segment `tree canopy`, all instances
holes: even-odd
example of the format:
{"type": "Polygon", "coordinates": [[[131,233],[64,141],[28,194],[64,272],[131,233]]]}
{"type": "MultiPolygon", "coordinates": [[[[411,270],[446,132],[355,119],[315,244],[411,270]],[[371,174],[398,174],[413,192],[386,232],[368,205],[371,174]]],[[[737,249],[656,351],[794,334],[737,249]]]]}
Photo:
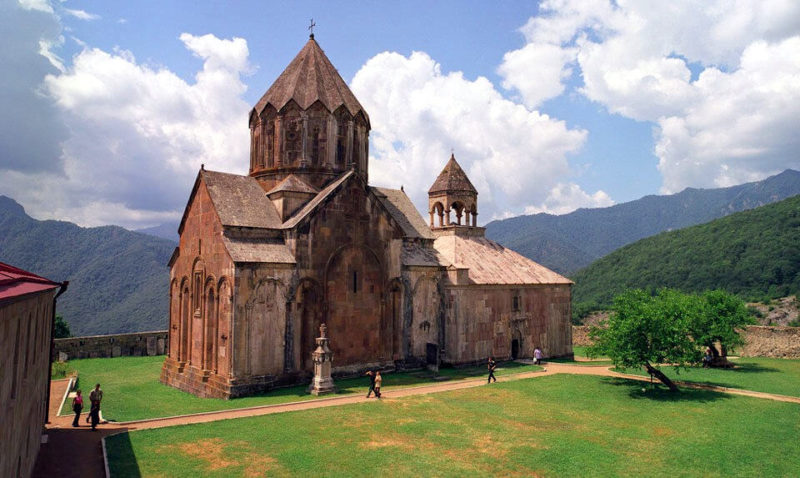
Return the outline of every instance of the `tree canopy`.
{"type": "Polygon", "coordinates": [[[643,367],[672,390],[678,389],[659,369],[659,364],[670,364],[678,368],[699,363],[703,360],[702,348],[708,346],[713,347],[716,342],[722,343],[724,357],[726,348],[743,344],[738,329],[752,321],[742,301],[736,297],[718,289],[701,294],[687,294],[671,289],[661,289],[654,295],[638,288],[617,295],[614,300],[614,309],[608,320],[597,327],[590,328],[590,336],[595,342],[589,349],[590,355],[607,355],[618,368],[643,367]]]}

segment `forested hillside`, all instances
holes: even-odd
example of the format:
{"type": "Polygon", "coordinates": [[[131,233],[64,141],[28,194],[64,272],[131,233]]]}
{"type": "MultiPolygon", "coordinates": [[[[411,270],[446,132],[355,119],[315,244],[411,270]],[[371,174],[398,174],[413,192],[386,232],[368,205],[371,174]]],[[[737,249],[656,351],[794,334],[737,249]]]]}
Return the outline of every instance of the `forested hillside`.
{"type": "Polygon", "coordinates": [[[607,308],[615,295],[628,288],[653,288],[668,287],[688,291],[699,291],[720,288],[739,295],[745,299],[760,299],[782,297],[800,292],[800,195],[777,203],[738,213],[700,225],[657,235],[624,247],[595,262],[572,277],[575,282],[573,293],[574,308],[579,311],[594,308],[607,308]]]}
{"type": "Polygon", "coordinates": [[[168,314],[168,287],[169,273],[166,265],[175,246],[175,242],[129,231],[117,226],[83,228],[71,223],[59,221],[38,221],[28,216],[20,204],[4,196],[0,196],[0,261],[22,268],[56,281],[70,280],[68,291],[58,299],[58,311],[69,324],[72,332],[75,336],[166,329],[168,314]]]}
{"type": "Polygon", "coordinates": [[[544,214],[517,217],[488,223],[486,233],[488,237],[560,273],[568,275],[623,246],[658,233],[703,223],[737,212],[768,204],[800,194],[800,171],[787,170],[782,173],[758,182],[717,189],[687,189],[678,194],[665,196],[647,196],[641,199],[605,208],[580,209],[569,214],[557,216],[544,214]]]}

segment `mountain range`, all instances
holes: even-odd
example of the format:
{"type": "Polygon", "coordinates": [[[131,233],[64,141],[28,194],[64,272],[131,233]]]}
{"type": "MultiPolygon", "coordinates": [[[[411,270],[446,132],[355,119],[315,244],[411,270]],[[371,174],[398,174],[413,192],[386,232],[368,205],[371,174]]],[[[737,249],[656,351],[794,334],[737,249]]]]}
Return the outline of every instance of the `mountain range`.
{"type": "Polygon", "coordinates": [[[779,174],[760,181],[725,188],[711,189],[688,188],[677,194],[660,196],[652,195],[633,201],[604,208],[580,209],[568,214],[558,216],[544,213],[522,216],[490,222],[486,227],[486,236],[561,274],[569,275],[618,248],[658,233],[703,223],[734,213],[782,200],[800,193],[800,171],[787,170],[779,174]]]}
{"type": "Polygon", "coordinates": [[[577,314],[610,307],[614,296],[629,288],[654,289],[664,287],[676,288],[688,292],[698,292],[711,289],[723,289],[747,299],[761,301],[800,293],[800,194],[786,200],[730,215],[707,223],[661,234],[641,240],[619,249],[596,261],[574,275],[573,304],[577,314]]]}
{"type": "Polygon", "coordinates": [[[0,261],[22,268],[55,281],[70,280],[69,289],[58,299],[57,310],[69,324],[73,335],[78,336],[166,329],[168,317],[168,292],[169,272],[166,265],[177,243],[130,231],[118,226],[84,228],[68,222],[48,220],[40,221],[28,216],[21,205],[10,198],[0,195],[0,261]]]}

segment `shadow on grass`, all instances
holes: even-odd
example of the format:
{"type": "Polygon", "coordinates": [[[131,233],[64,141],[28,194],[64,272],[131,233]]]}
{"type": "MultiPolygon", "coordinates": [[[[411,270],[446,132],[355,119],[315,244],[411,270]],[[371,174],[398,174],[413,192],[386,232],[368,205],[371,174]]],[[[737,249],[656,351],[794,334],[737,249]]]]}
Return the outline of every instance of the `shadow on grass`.
{"type": "Polygon", "coordinates": [[[615,377],[604,377],[601,381],[613,386],[627,388],[629,397],[633,399],[642,400],[649,400],[663,402],[694,402],[705,403],[728,399],[732,398],[728,395],[720,392],[708,390],[702,390],[687,388],[681,388],[679,392],[672,392],[665,386],[659,382],[655,381],[650,383],[615,377]]]}
{"type": "Polygon", "coordinates": [[[780,372],[780,370],[776,368],[763,366],[759,364],[753,362],[749,362],[735,361],[736,367],[731,369],[712,368],[711,370],[718,370],[724,372],[728,372],[744,374],[749,373],[776,372],[780,372]]]}
{"type": "Polygon", "coordinates": [[[125,432],[106,438],[106,443],[107,455],[110,471],[112,476],[120,476],[138,478],[142,476],[135,453],[131,444],[130,439],[129,432],[125,432]]]}

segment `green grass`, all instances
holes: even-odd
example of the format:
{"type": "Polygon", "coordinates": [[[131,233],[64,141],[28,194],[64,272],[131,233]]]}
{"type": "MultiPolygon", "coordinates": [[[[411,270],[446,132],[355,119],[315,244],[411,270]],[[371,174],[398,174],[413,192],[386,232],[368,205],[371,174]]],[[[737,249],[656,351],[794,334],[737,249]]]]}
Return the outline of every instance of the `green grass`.
{"type": "Polygon", "coordinates": [[[607,357],[589,357],[587,353],[588,346],[573,346],[574,360],[563,358],[555,358],[545,360],[548,362],[560,363],[565,364],[581,366],[608,366],[613,364],[607,357]]]}
{"type": "Polygon", "coordinates": [[[195,425],[140,431],[110,437],[107,442],[111,471],[114,476],[371,476],[697,476],[709,477],[750,476],[796,476],[800,463],[796,440],[800,432],[800,405],[696,390],[673,394],[658,389],[641,392],[641,383],[608,377],[555,375],[443,393],[195,425]]]}
{"type": "MultiPolygon", "coordinates": [[[[99,382],[104,392],[103,407],[103,418],[116,421],[126,421],[283,403],[306,400],[319,399],[307,393],[305,385],[274,390],[262,395],[226,400],[197,397],[160,383],[159,378],[164,356],[157,357],[126,357],[72,360],[68,364],[79,373],[78,385],[86,394],[99,382]]],[[[388,392],[399,387],[418,386],[435,383],[428,375],[417,372],[384,374],[382,391],[388,392]]],[[[339,395],[366,393],[368,386],[368,377],[336,380],[339,395]]],[[[455,380],[478,377],[487,373],[484,367],[457,369],[442,369],[439,374],[455,380]]],[[[495,376],[540,370],[538,366],[508,362],[499,364],[495,376]]],[[[69,406],[66,402],[61,414],[70,414],[69,406]]]]}
{"type": "MultiPolygon", "coordinates": [[[[720,369],[693,367],[676,371],[674,367],[662,366],[661,370],[671,379],[706,384],[800,397],[800,360],[756,357],[745,357],[731,360],[738,366],[734,369],[720,369]]],[[[648,375],[644,370],[627,369],[623,372],[640,375],[648,375]]]]}
{"type": "Polygon", "coordinates": [[[56,361],[51,364],[51,378],[54,380],[63,379],[71,375],[74,371],[71,366],[70,362],[64,362],[56,361]]]}

